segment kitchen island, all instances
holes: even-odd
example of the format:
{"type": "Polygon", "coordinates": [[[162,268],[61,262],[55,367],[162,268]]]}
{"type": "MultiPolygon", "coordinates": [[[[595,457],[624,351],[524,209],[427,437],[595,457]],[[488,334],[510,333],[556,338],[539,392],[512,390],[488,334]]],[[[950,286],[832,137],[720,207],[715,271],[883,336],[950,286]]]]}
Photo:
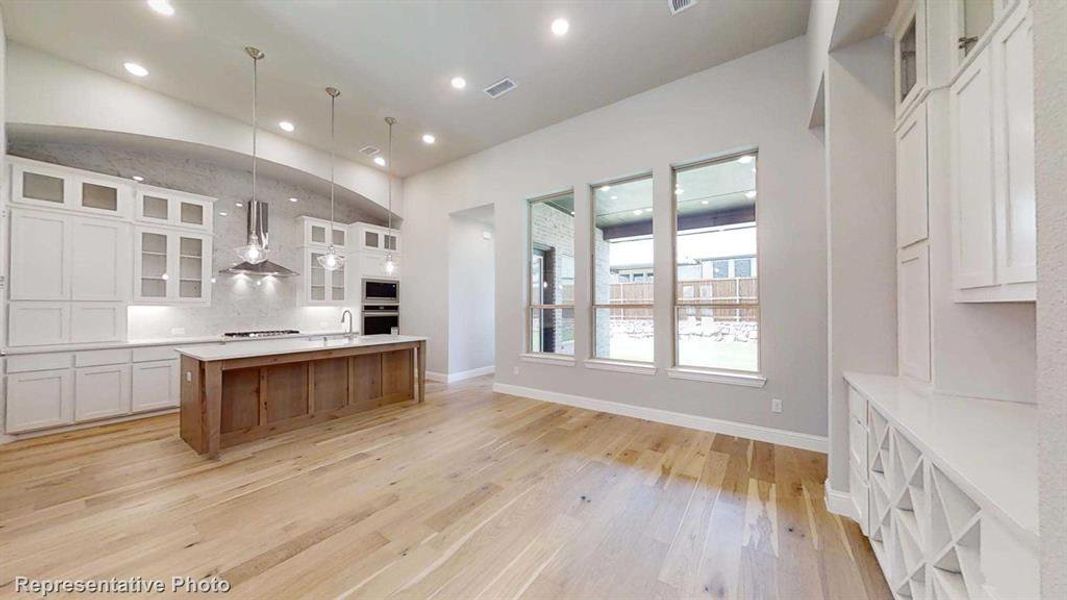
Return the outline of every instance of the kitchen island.
{"type": "Polygon", "coordinates": [[[374,335],[316,339],[278,339],[230,344],[193,345],[176,348],[181,357],[181,390],[180,429],[182,439],[199,453],[217,457],[222,448],[389,404],[425,398],[425,337],[397,335],[374,335]]]}

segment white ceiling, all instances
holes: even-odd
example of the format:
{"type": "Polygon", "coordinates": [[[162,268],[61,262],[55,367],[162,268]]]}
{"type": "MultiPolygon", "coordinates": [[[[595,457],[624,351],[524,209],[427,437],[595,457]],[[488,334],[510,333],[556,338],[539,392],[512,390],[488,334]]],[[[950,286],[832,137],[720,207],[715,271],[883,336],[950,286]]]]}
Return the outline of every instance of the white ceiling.
{"type": "Polygon", "coordinates": [[[697,5],[672,18],[666,0],[525,2],[451,1],[244,1],[210,2],[171,0],[177,14],[167,18],[150,11],[142,0],[0,0],[8,38],[223,114],[250,122],[251,62],[241,48],[254,44],[267,54],[260,66],[260,124],[280,133],[275,123],[286,118],[298,126],[292,137],[319,148],[329,148],[328,99],[322,88],[330,84],[343,90],[338,102],[338,153],[371,164],[357,149],[367,144],[386,145],[385,115],[397,116],[394,172],[407,176],[805,33],[810,0],[700,0],[697,5]],[[520,87],[497,100],[490,99],[481,90],[506,75],[516,80],[520,87]],[[557,39],[548,28],[553,19],[563,16],[571,22],[569,35],[557,39]],[[150,69],[150,75],[140,80],[126,73],[121,64],[132,60],[150,69]],[[448,83],[455,74],[468,80],[466,91],[456,92],[448,83]],[[431,147],[420,142],[422,132],[433,132],[439,141],[431,147]]]}

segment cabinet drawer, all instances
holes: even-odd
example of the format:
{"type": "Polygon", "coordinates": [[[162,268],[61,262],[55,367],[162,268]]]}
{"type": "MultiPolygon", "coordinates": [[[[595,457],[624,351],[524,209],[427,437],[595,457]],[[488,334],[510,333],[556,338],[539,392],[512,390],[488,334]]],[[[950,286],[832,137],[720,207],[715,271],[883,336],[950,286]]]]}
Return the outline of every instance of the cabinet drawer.
{"type": "Polygon", "coordinates": [[[868,430],[855,416],[850,416],[849,423],[849,442],[851,451],[850,462],[854,467],[859,469],[863,476],[865,482],[867,478],[868,460],[867,444],[868,430]]]}
{"type": "Polygon", "coordinates": [[[172,346],[160,346],[156,347],[146,347],[133,349],[133,355],[132,362],[137,363],[177,359],[179,355],[172,346]]]}
{"type": "Polygon", "coordinates": [[[7,357],[7,373],[11,374],[16,373],[69,368],[72,366],[72,354],[68,353],[49,353],[45,354],[17,355],[7,357]]]}
{"type": "Polygon", "coordinates": [[[105,365],[124,364],[130,362],[131,352],[125,349],[117,349],[113,350],[103,350],[79,352],[75,354],[75,367],[87,367],[105,365]]]}

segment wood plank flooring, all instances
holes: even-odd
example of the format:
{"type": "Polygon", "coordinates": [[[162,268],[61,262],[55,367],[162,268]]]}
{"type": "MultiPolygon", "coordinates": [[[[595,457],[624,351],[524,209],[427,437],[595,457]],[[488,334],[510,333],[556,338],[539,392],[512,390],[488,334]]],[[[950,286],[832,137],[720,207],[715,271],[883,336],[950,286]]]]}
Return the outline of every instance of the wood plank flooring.
{"type": "Polygon", "coordinates": [[[449,599],[545,598],[890,598],[867,541],[854,523],[827,513],[823,505],[824,455],[493,393],[488,377],[461,384],[430,386],[426,404],[387,407],[224,450],[218,462],[198,456],[178,438],[177,416],[170,415],[19,442],[0,447],[0,595],[13,594],[13,578],[220,577],[230,582],[233,598],[426,598],[449,599]]]}

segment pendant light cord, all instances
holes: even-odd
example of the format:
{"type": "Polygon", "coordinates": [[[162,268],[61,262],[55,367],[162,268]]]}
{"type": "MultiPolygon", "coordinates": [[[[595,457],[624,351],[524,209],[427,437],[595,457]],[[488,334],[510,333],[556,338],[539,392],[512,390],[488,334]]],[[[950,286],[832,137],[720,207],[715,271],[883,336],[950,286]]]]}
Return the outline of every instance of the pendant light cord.
{"type": "Polygon", "coordinates": [[[257,191],[257,109],[258,101],[257,97],[258,85],[258,58],[253,57],[253,87],[252,126],[252,199],[248,209],[252,211],[251,218],[251,225],[252,233],[258,237],[258,207],[256,203],[257,191]]]}
{"type": "MultiPolygon", "coordinates": [[[[330,169],[331,185],[330,191],[331,207],[331,227],[330,238],[331,242],[330,247],[333,248],[333,234],[332,229],[334,225],[335,215],[335,186],[334,182],[335,176],[335,107],[336,95],[331,93],[331,119],[330,123],[331,127],[330,169]]],[[[327,90],[329,94],[331,90],[327,90]]]]}
{"type": "Polygon", "coordinates": [[[386,121],[388,125],[388,144],[387,149],[388,159],[386,171],[388,182],[388,229],[389,235],[392,235],[391,221],[392,213],[391,207],[392,193],[392,178],[390,173],[392,165],[393,126],[396,121],[394,117],[387,117],[386,121]]]}

